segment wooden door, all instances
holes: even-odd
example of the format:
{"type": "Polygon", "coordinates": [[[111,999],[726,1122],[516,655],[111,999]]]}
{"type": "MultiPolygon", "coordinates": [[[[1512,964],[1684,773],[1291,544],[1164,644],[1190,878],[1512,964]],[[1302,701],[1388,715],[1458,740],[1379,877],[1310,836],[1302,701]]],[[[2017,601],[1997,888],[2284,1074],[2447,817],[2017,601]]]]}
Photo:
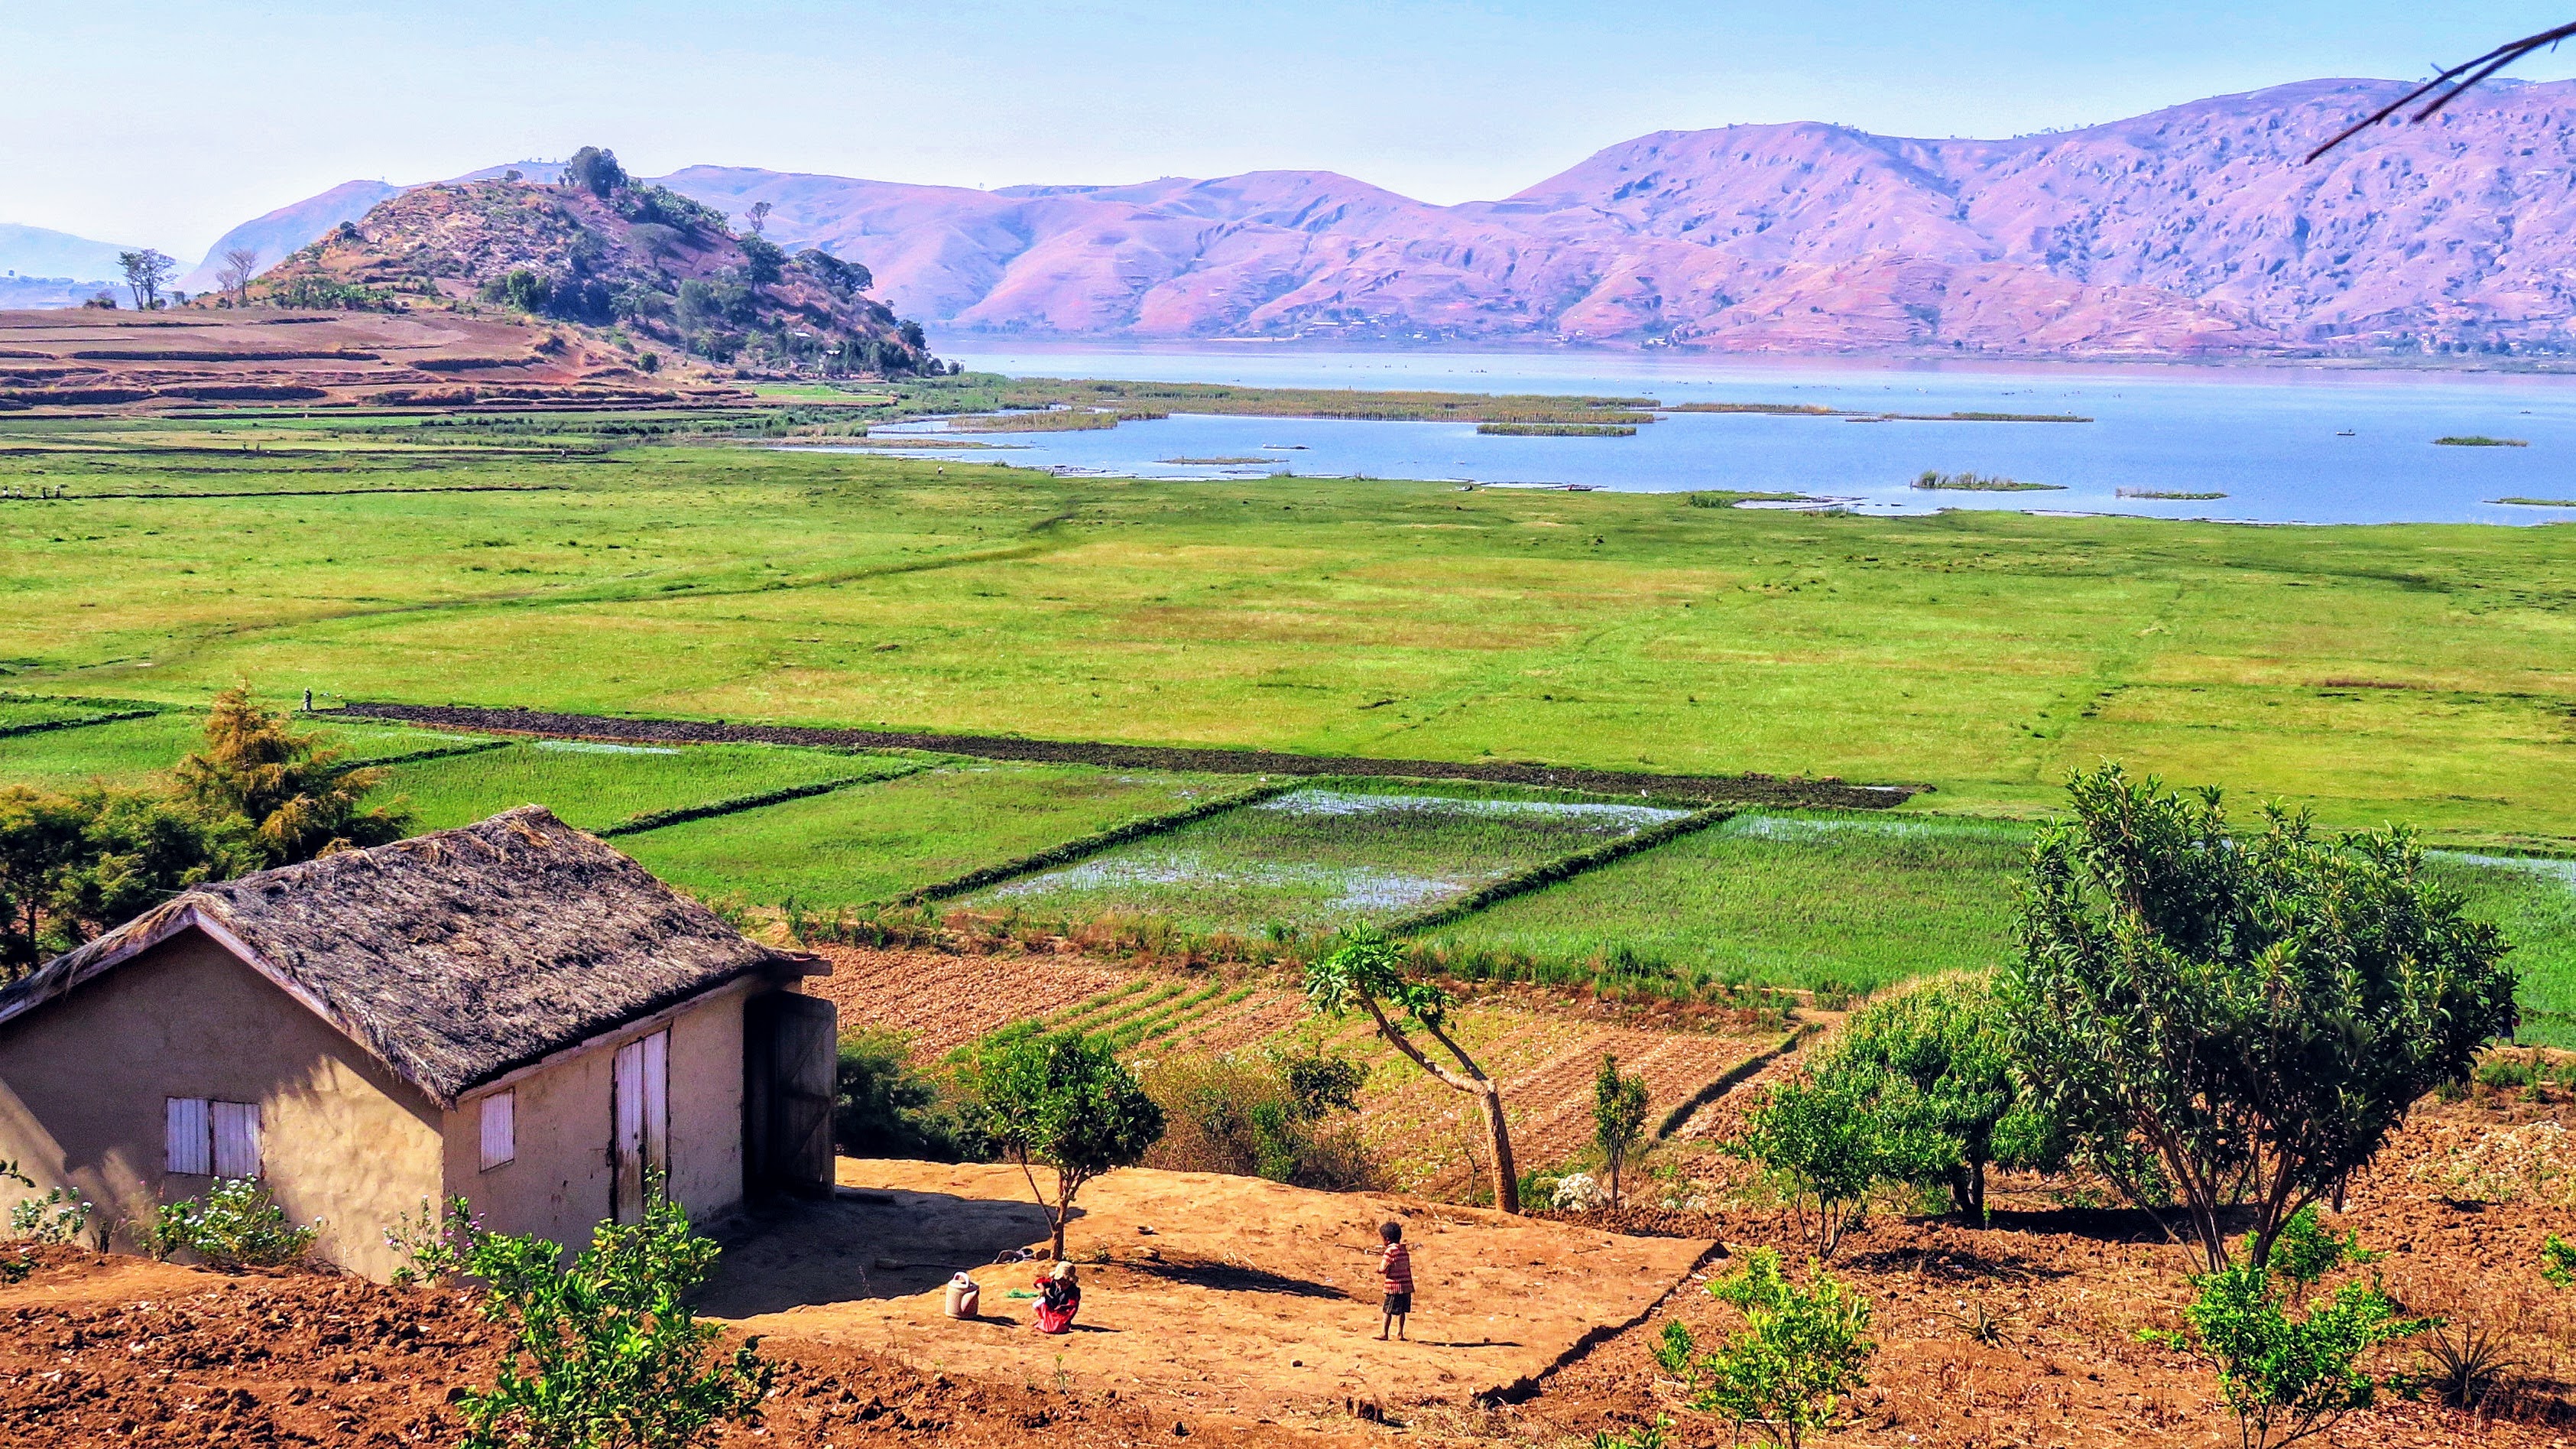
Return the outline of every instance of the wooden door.
{"type": "Polygon", "coordinates": [[[751,999],[746,1005],[745,1160],[747,1187],[756,1192],[829,1193],[833,1179],[832,1106],[837,1064],[837,1011],[828,1000],[791,993],[777,993],[751,999]]]}
{"type": "Polygon", "coordinates": [[[642,1220],[650,1193],[666,1190],[669,1167],[669,1037],[667,1029],[626,1044],[615,1053],[612,1097],[614,1178],[612,1216],[617,1223],[630,1224],[642,1220]]]}

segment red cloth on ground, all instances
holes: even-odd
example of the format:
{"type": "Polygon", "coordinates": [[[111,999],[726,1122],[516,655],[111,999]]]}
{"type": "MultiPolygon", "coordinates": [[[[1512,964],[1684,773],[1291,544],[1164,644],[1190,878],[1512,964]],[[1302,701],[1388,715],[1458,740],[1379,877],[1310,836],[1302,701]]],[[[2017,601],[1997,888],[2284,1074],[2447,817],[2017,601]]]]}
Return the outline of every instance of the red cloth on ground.
{"type": "Polygon", "coordinates": [[[1050,1276],[1042,1276],[1035,1281],[1040,1295],[1034,1306],[1034,1329],[1045,1334],[1063,1334],[1069,1331],[1080,1304],[1079,1286],[1058,1281],[1050,1276]]]}

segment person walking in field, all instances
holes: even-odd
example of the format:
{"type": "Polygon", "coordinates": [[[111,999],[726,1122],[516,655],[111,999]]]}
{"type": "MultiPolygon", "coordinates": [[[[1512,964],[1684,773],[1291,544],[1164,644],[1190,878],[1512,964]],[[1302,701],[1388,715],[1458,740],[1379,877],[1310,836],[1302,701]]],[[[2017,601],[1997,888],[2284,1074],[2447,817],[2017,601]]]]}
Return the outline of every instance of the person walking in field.
{"type": "Polygon", "coordinates": [[[1384,1294],[1380,1340],[1385,1342],[1391,1329],[1396,1339],[1403,1340],[1414,1288],[1413,1272],[1408,1250],[1402,1241],[1403,1228],[1400,1222],[1389,1220],[1381,1224],[1380,1235],[1385,1245],[1381,1265],[1384,1294]]]}

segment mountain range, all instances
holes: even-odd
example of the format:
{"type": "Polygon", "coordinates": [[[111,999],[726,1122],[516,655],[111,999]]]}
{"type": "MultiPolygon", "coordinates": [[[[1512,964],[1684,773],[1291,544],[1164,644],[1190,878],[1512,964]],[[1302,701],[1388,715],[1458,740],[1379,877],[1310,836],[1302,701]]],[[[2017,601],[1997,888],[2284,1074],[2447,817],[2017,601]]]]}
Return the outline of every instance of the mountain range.
{"type": "MultiPolygon", "coordinates": [[[[2576,82],[2490,85],[2427,124],[2375,128],[2311,165],[2307,150],[2404,89],[2390,80],[2317,80],[2202,100],[2090,128],[2001,140],[1912,140],[1810,122],[1654,133],[1621,143],[1503,200],[1434,206],[1331,172],[1275,171],[1117,186],[1017,186],[990,191],[699,165],[654,180],[685,197],[740,216],[765,201],[768,238],[864,264],[887,301],[941,337],[1230,338],[1596,343],[1743,352],[1875,351],[2069,356],[2576,352],[2576,82]]],[[[249,223],[230,244],[306,242],[384,199],[356,182],[249,223]]]]}

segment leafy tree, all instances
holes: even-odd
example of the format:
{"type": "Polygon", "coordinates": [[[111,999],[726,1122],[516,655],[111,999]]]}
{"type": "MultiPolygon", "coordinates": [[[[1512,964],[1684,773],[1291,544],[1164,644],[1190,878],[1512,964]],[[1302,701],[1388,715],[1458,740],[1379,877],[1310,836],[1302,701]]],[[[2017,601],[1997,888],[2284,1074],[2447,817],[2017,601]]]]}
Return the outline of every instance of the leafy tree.
{"type": "Polygon", "coordinates": [[[872,275],[864,265],[840,259],[818,249],[809,249],[797,255],[796,262],[837,292],[852,295],[866,291],[873,283],[872,275]]]}
{"type": "Polygon", "coordinates": [[[833,1133],[837,1150],[850,1156],[918,1158],[958,1161],[964,1150],[958,1118],[942,1102],[936,1084],[910,1069],[907,1042],[899,1035],[885,1030],[863,1030],[839,1044],[833,1110],[833,1133]]]}
{"type": "Polygon", "coordinates": [[[138,310],[152,310],[161,307],[160,289],[175,273],[177,266],[175,259],[152,248],[119,252],[119,264],[138,310]]]}
{"type": "Polygon", "coordinates": [[[16,786],[0,788],[0,980],[12,979],[54,952],[70,949],[189,887],[256,867],[256,855],[185,807],[154,793],[92,786],[65,796],[16,786]]]}
{"type": "Polygon", "coordinates": [[[781,249],[756,235],[739,238],[739,245],[745,257],[744,278],[752,287],[765,286],[777,282],[783,275],[785,254],[781,249]]]}
{"type": "Polygon", "coordinates": [[[719,1247],[693,1231],[684,1211],[660,1192],[658,1183],[640,1223],[601,1222],[568,1269],[557,1244],[543,1237],[497,1234],[479,1228],[456,1199],[442,1233],[413,1244],[414,1271],[436,1276],[461,1272],[485,1284],[481,1313],[509,1330],[511,1345],[491,1389],[466,1392],[456,1401],[469,1426],[463,1449],[679,1449],[712,1442],[728,1421],[756,1425],[774,1374],[753,1337],[726,1355],[719,1350],[720,1326],[699,1321],[685,1296],[711,1272],[719,1247]]]}
{"type": "Polygon", "coordinates": [[[1436,985],[1408,978],[1403,950],[1379,931],[1363,926],[1350,930],[1339,947],[1308,964],[1304,989],[1313,1008],[1336,1018],[1356,1008],[1370,1016],[1380,1036],[1419,1069],[1454,1090],[1474,1096],[1482,1109],[1490,1147],[1494,1202],[1503,1213],[1519,1213],[1519,1187],[1500,1088],[1444,1029],[1452,1003],[1448,993],[1436,985]],[[1430,1037],[1457,1065],[1456,1071],[1434,1063],[1411,1037],[1408,1027],[1430,1037]],[[1388,1012],[1390,1004],[1404,1015],[1401,1023],[1388,1012]]]}
{"type": "Polygon", "coordinates": [[[388,776],[384,769],[345,767],[338,751],[322,747],[316,734],[294,732],[286,716],[267,714],[239,687],[219,694],[205,724],[205,747],[181,760],[175,771],[177,797],[211,822],[238,822],[265,867],[306,861],[339,849],[382,844],[401,838],[409,823],[404,814],[384,808],[361,810],[362,799],[388,776]]]}
{"type": "Polygon", "coordinates": [[[1791,1180],[1794,1206],[1804,1228],[1809,1204],[1814,1204],[1813,1237],[1828,1260],[1844,1235],[1863,1220],[1869,1195],[1883,1186],[1941,1175],[1956,1164],[1956,1144],[1921,1125],[1925,1113],[1910,1085],[1875,1069],[1853,1067],[1827,1074],[1817,1073],[1781,1085],[1750,1115],[1744,1135],[1724,1147],[1730,1153],[1759,1163],[1791,1180]]]}
{"type": "Polygon", "coordinates": [[[1843,1396],[1866,1383],[1861,1370],[1876,1348],[1866,1335],[1871,1319],[1870,1303],[1810,1260],[1810,1285],[1802,1290],[1785,1278],[1775,1249],[1752,1249],[1742,1271],[1707,1286],[1711,1295],[1741,1310],[1747,1327],[1721,1348],[1701,1353],[1687,1326],[1677,1319],[1668,1322],[1653,1352],[1659,1364],[1685,1384],[1692,1409],[1725,1417],[1739,1435],[1749,1425],[1775,1443],[1796,1449],[1810,1432],[1832,1425],[1843,1396]]]}
{"type": "MultiPolygon", "coordinates": [[[[1990,1164],[2048,1169],[2061,1165],[2066,1147],[2054,1124],[2023,1099],[2008,1070],[2001,1019],[1990,990],[1983,981],[1936,982],[1865,1007],[1851,1018],[1816,1073],[1825,1080],[1856,1072],[1910,1087],[1900,1106],[1910,1116],[1903,1126],[1944,1139],[1951,1148],[1923,1159],[1938,1172],[1922,1185],[1947,1188],[1955,1213],[1977,1220],[1984,1216],[1986,1170],[1990,1164]]],[[[1900,1110],[1898,1101],[1876,1104],[1884,1111],[1900,1110]]]]}
{"type": "Polygon", "coordinates": [[[564,177],[567,185],[578,190],[585,190],[604,200],[629,182],[629,178],[618,162],[614,152],[593,146],[584,146],[565,164],[564,177]]]}
{"type": "Polygon", "coordinates": [[[2245,1449],[2271,1449],[2330,1429],[2346,1413],[2372,1405],[2378,1384],[2359,1364],[2363,1355],[2377,1345],[2424,1331],[2433,1321],[2407,1318],[2376,1283],[2346,1282],[2325,1302],[2296,1319],[2284,1314],[2265,1264],[2231,1265],[2193,1279],[2200,1295],[2184,1311],[2190,1335],[2157,1335],[2170,1346],[2193,1349],[2216,1364],[2225,1401],[2237,1416],[2245,1449]]]}
{"type": "Polygon", "coordinates": [[[2232,833],[2215,789],[2181,796],[2106,766],[2070,782],[2074,819],[2042,829],[2020,922],[2024,948],[1998,981],[2011,1061],[2035,1108],[2065,1128],[2077,1155],[2160,1221],[2170,1192],[2213,1273],[2228,1266],[2223,1213],[2238,1202],[2253,1205],[2251,1262],[2262,1263],[2284,1222],[2372,1158],[2421,1095],[2467,1073],[2481,1044],[2510,1025],[2516,981],[2495,928],[2463,918],[2457,897],[2420,877],[2421,850],[2403,829],[2318,841],[2306,816],[2269,808],[2260,833],[2232,833]]]}
{"type": "Polygon", "coordinates": [[[1008,1032],[986,1040],[970,1059],[967,1076],[981,1103],[973,1126],[1001,1152],[1023,1167],[1033,1194],[1050,1212],[1053,1256],[1063,1259],[1066,1224],[1077,1193],[1087,1182],[1113,1168],[1136,1165],[1164,1132],[1164,1113],[1119,1061],[1107,1040],[1069,1032],[1050,1035],[1008,1032]],[[1058,1190],[1051,1202],[1038,1187],[1032,1165],[1041,1161],[1056,1170],[1058,1190]]]}
{"type": "Polygon", "coordinates": [[[1596,1146],[1601,1151],[1610,1181],[1610,1202],[1615,1211],[1620,1201],[1623,1164],[1642,1136],[1648,1105],[1648,1092],[1641,1078],[1621,1075],[1615,1055],[1605,1052],[1595,1082],[1594,1121],[1596,1146]]]}
{"type": "Polygon", "coordinates": [[[766,221],[773,209],[772,203],[766,200],[754,202],[747,210],[746,216],[747,227],[752,237],[758,238],[764,235],[766,221]]]}

